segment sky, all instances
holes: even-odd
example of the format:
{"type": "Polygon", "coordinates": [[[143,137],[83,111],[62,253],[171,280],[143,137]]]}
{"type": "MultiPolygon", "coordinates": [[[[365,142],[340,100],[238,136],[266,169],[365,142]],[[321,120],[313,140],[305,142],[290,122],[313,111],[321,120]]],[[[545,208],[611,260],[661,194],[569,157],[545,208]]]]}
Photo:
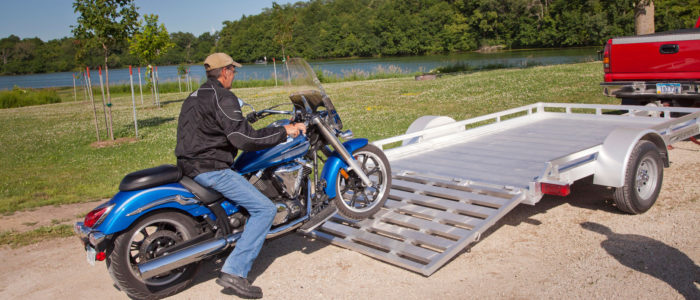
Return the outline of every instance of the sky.
{"type": "MultiPolygon", "coordinates": [[[[159,23],[163,23],[170,33],[181,31],[193,33],[196,37],[205,32],[213,32],[222,29],[222,21],[232,21],[240,19],[243,14],[247,16],[259,14],[265,8],[270,8],[273,2],[280,4],[292,3],[297,1],[283,0],[270,1],[266,0],[199,0],[135,0],[140,16],[156,13],[159,17],[159,23]]],[[[72,36],[70,25],[76,25],[77,16],[72,9],[73,0],[2,0],[2,8],[0,12],[0,39],[13,34],[22,38],[30,38],[37,37],[44,41],[72,36]]]]}

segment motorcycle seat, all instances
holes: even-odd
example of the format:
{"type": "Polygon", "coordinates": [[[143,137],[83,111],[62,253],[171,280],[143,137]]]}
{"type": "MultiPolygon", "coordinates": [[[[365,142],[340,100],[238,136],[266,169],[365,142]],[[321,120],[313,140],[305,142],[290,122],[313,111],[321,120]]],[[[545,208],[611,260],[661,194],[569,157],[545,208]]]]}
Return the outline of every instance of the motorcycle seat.
{"type": "Polygon", "coordinates": [[[166,164],[156,167],[137,171],[129,174],[124,177],[119,186],[119,191],[132,191],[145,189],[171,183],[178,182],[183,175],[179,168],[174,165],[166,164]]]}
{"type": "Polygon", "coordinates": [[[223,197],[223,195],[216,191],[202,186],[189,177],[183,176],[180,181],[180,183],[197,197],[202,202],[207,205],[215,202],[223,197]]]}

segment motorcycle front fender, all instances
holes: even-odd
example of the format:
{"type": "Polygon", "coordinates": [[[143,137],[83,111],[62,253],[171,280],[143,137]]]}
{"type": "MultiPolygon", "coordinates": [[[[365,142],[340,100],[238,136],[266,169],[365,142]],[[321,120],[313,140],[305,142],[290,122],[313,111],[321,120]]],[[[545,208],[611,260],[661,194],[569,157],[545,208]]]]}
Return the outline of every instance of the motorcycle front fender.
{"type": "MultiPolygon", "coordinates": [[[[143,216],[153,211],[165,209],[180,211],[191,216],[195,217],[207,215],[215,219],[214,214],[205,206],[199,204],[194,195],[179,183],[173,183],[142,190],[124,192],[119,191],[106,205],[114,205],[105,218],[95,229],[106,235],[117,233],[126,229],[143,216]]],[[[229,210],[237,210],[234,206],[230,207],[224,207],[228,214],[229,210]]]]}
{"type": "MultiPolygon", "coordinates": [[[[336,179],[341,169],[347,169],[348,166],[337,151],[334,151],[328,158],[325,163],[320,177],[326,181],[325,192],[329,199],[335,198],[337,194],[336,187],[336,179]]],[[[342,144],[348,152],[352,154],[356,150],[365,146],[368,144],[368,139],[362,138],[355,139],[349,140],[342,144]]]]}

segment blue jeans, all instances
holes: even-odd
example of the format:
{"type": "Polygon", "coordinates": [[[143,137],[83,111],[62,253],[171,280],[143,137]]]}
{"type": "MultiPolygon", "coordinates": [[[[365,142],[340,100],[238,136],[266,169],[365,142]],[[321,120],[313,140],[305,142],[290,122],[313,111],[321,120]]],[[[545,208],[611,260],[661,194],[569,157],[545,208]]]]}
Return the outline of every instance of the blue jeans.
{"type": "Polygon", "coordinates": [[[214,189],[236,204],[245,208],[249,212],[250,217],[245,226],[245,229],[241,237],[237,242],[235,248],[227,258],[223,266],[221,271],[230,274],[246,278],[263,244],[271,226],[276,212],[276,206],[265,196],[244,178],[239,174],[230,169],[225,169],[198,174],[194,179],[198,183],[203,186],[214,189]]]}

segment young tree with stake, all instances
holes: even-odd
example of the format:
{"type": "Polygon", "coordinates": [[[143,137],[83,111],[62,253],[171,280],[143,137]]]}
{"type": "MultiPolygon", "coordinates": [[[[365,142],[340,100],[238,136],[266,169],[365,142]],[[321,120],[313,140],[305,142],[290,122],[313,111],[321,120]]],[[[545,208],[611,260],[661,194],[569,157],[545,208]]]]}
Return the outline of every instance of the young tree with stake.
{"type": "Polygon", "coordinates": [[[104,65],[106,77],[107,95],[107,103],[111,106],[111,99],[109,87],[109,76],[108,59],[111,49],[115,48],[118,44],[123,42],[136,30],[138,15],[137,8],[132,0],[76,0],[73,4],[74,12],[78,14],[77,25],[72,26],[72,32],[78,42],[77,58],[82,60],[92,50],[96,48],[101,48],[104,56],[104,65]]]}

